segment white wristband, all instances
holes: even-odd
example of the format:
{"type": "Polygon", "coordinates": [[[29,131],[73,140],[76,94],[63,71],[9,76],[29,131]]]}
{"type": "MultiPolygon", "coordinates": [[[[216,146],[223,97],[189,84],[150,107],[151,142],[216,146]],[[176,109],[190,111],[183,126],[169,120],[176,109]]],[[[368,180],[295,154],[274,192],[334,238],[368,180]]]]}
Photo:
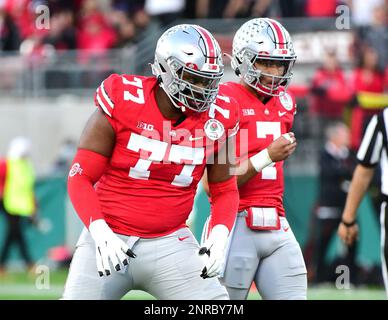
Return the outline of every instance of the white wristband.
{"type": "Polygon", "coordinates": [[[269,155],[268,150],[267,148],[249,158],[250,161],[257,172],[261,172],[264,168],[273,163],[273,162],[269,155]]]}

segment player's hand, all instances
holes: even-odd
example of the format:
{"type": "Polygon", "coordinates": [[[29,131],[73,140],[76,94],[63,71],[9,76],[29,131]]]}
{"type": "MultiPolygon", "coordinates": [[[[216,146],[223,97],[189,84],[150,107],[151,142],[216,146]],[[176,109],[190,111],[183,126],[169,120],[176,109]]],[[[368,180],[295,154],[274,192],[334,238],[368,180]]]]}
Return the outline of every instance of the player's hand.
{"type": "Polygon", "coordinates": [[[290,132],[285,134],[273,141],[268,147],[268,153],[272,161],[275,162],[281,161],[287,159],[295,150],[297,145],[296,140],[294,133],[290,132]]]}
{"type": "Polygon", "coordinates": [[[113,232],[103,219],[99,219],[92,222],[89,226],[89,230],[94,241],[96,245],[96,257],[97,269],[100,276],[104,276],[104,272],[108,277],[111,273],[109,259],[117,272],[121,269],[120,262],[125,266],[129,264],[128,257],[135,258],[136,256],[124,241],[123,241],[116,235],[113,232]]]}
{"type": "Polygon", "coordinates": [[[214,226],[209,237],[205,242],[204,246],[200,249],[199,253],[200,255],[207,254],[208,258],[200,276],[205,279],[211,277],[219,276],[222,271],[224,260],[225,250],[228,238],[229,230],[225,225],[219,224],[214,226]]]}
{"type": "Polygon", "coordinates": [[[347,245],[349,246],[353,244],[354,241],[358,239],[359,229],[359,228],[356,222],[353,226],[347,226],[342,222],[341,222],[338,228],[338,235],[343,242],[347,245]]]}

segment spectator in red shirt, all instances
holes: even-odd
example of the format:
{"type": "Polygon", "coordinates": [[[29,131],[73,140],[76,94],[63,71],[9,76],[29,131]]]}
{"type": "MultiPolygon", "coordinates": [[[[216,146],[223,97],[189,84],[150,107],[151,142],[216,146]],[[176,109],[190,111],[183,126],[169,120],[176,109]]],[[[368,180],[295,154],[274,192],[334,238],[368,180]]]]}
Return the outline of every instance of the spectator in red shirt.
{"type": "Polygon", "coordinates": [[[83,86],[93,87],[99,84],[108,74],[112,73],[111,64],[109,57],[109,49],[115,47],[117,40],[117,36],[115,30],[108,22],[103,13],[100,9],[96,0],[85,0],[81,6],[81,14],[76,35],[77,41],[77,49],[80,49],[77,54],[79,63],[83,65],[89,65],[98,66],[97,70],[94,66],[91,70],[82,70],[80,76],[83,86]]]}
{"type": "Polygon", "coordinates": [[[343,70],[338,64],[336,53],[331,50],[327,50],[323,64],[315,73],[312,80],[312,85],[310,91],[310,111],[313,115],[318,116],[319,121],[317,123],[318,127],[318,136],[322,137],[326,126],[334,120],[341,120],[343,117],[343,113],[346,105],[351,97],[351,92],[348,87],[346,79],[343,70]]]}
{"type": "Polygon", "coordinates": [[[379,57],[377,52],[374,48],[370,47],[365,47],[362,53],[362,56],[358,67],[354,70],[353,75],[353,84],[355,92],[361,91],[365,91],[370,92],[379,93],[383,92],[384,88],[383,74],[378,68],[379,57]]]}
{"type": "MultiPolygon", "coordinates": [[[[361,92],[383,93],[384,89],[384,74],[378,69],[379,59],[377,51],[371,47],[364,47],[362,51],[359,66],[353,71],[352,78],[352,85],[355,96],[356,95],[361,92]]],[[[363,109],[358,105],[356,104],[352,112],[351,121],[351,147],[353,150],[357,150],[360,144],[366,125],[374,114],[380,110],[367,109],[369,110],[363,109]]]]}
{"type": "Polygon", "coordinates": [[[116,40],[116,35],[114,29],[107,22],[102,12],[99,10],[97,2],[94,0],[86,0],[82,5],[82,15],[80,19],[78,32],[77,39],[77,47],[80,49],[85,49],[92,50],[98,52],[104,52],[108,49],[114,47],[116,40]]]}
{"type": "Polygon", "coordinates": [[[35,15],[33,8],[32,1],[30,0],[5,0],[4,7],[8,14],[10,15],[17,26],[20,32],[21,38],[24,39],[34,34],[35,30],[35,25],[34,21],[35,15]]]}
{"type": "Polygon", "coordinates": [[[307,0],[305,4],[305,12],[308,17],[331,17],[335,15],[336,6],[338,5],[337,0],[327,0],[323,1],[319,0],[307,0]]]}

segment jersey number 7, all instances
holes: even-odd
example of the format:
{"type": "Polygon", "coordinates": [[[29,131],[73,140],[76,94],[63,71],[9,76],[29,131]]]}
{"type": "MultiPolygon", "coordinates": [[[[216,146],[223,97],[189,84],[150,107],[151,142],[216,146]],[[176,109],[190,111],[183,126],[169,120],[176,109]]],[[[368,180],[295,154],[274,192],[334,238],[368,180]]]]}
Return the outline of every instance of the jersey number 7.
{"type": "MultiPolygon", "coordinates": [[[[274,122],[258,121],[256,122],[257,132],[257,138],[262,139],[266,139],[268,135],[272,135],[273,136],[273,140],[275,140],[281,136],[281,129],[280,122],[274,122]]],[[[267,180],[276,180],[277,178],[277,170],[275,166],[275,162],[273,164],[263,169],[261,173],[262,179],[267,180]]]]}

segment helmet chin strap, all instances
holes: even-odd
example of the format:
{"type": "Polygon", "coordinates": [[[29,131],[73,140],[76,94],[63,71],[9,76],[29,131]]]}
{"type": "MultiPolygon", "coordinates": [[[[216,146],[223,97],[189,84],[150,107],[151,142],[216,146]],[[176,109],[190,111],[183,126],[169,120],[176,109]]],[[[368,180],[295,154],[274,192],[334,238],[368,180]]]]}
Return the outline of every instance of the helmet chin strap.
{"type": "Polygon", "coordinates": [[[278,88],[273,90],[269,89],[267,89],[261,84],[260,80],[257,81],[255,77],[255,80],[250,82],[244,77],[243,78],[244,82],[247,84],[261,95],[268,97],[276,96],[278,91],[278,88]],[[267,92],[268,91],[270,92],[267,92]]]}
{"type": "Polygon", "coordinates": [[[278,96],[279,87],[280,87],[279,83],[275,84],[275,76],[265,73],[260,70],[256,70],[256,76],[253,81],[249,82],[248,81],[246,82],[260,93],[268,97],[277,96],[278,96]],[[260,82],[260,77],[263,76],[271,77],[272,79],[271,87],[268,87],[260,82]]]}

